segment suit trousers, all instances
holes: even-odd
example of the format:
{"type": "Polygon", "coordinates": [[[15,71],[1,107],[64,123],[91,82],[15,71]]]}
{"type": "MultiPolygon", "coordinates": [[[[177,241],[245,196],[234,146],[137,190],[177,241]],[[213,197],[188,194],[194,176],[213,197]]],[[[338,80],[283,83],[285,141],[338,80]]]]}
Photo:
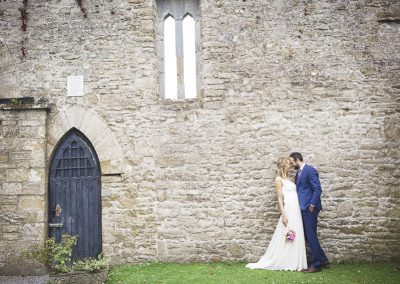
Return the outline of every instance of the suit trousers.
{"type": "Polygon", "coordinates": [[[318,210],[315,210],[311,213],[308,208],[302,212],[303,223],[306,240],[309,245],[311,254],[311,266],[314,268],[320,268],[322,263],[328,261],[328,259],[321,247],[318,238],[317,234],[318,210]]]}

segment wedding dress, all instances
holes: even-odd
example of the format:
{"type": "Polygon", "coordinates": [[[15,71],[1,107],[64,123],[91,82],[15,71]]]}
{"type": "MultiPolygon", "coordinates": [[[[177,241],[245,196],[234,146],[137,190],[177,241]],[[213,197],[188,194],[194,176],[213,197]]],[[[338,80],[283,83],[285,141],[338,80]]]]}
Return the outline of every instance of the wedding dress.
{"type": "Polygon", "coordinates": [[[296,191],[296,185],[291,181],[287,179],[281,179],[283,184],[282,189],[284,204],[284,208],[288,221],[287,228],[282,222],[282,216],[280,216],[277,226],[265,254],[261,258],[257,263],[250,263],[246,265],[247,268],[254,269],[283,270],[300,271],[307,268],[307,264],[304,232],[301,212],[296,191]],[[286,235],[289,230],[293,230],[296,234],[294,241],[286,241],[286,235]]]}

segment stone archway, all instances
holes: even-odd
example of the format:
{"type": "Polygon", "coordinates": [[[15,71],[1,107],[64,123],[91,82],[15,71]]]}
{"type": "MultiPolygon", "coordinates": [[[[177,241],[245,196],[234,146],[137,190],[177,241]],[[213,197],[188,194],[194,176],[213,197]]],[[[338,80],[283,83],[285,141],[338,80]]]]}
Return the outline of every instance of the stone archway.
{"type": "MultiPolygon", "coordinates": [[[[75,128],[85,134],[92,143],[97,152],[103,174],[118,174],[123,173],[126,165],[123,153],[123,150],[112,131],[110,129],[105,121],[93,111],[78,105],[67,105],[57,109],[54,113],[50,112],[48,119],[48,134],[47,153],[52,153],[56,144],[63,135],[72,128],[75,128]]],[[[48,155],[47,160],[51,159],[48,155]]]]}

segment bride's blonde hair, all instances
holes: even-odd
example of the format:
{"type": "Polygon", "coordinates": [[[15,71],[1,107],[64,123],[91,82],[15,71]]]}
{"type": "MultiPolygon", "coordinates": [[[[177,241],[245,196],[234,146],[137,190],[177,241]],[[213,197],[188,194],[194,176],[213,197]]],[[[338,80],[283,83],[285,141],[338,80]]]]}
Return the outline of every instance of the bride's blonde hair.
{"type": "Polygon", "coordinates": [[[291,162],[290,161],[289,158],[285,157],[280,157],[276,163],[278,168],[277,172],[277,176],[278,176],[284,179],[288,178],[288,174],[289,170],[286,165],[291,162]]]}

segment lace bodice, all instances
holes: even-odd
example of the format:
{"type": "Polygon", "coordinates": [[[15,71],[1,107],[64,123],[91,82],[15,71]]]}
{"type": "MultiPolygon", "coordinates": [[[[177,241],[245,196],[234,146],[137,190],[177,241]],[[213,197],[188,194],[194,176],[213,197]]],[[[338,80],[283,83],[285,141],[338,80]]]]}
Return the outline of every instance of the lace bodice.
{"type": "Polygon", "coordinates": [[[285,205],[294,202],[292,203],[298,204],[298,198],[296,188],[296,184],[290,180],[288,179],[281,179],[283,185],[282,188],[282,193],[285,205]]]}

